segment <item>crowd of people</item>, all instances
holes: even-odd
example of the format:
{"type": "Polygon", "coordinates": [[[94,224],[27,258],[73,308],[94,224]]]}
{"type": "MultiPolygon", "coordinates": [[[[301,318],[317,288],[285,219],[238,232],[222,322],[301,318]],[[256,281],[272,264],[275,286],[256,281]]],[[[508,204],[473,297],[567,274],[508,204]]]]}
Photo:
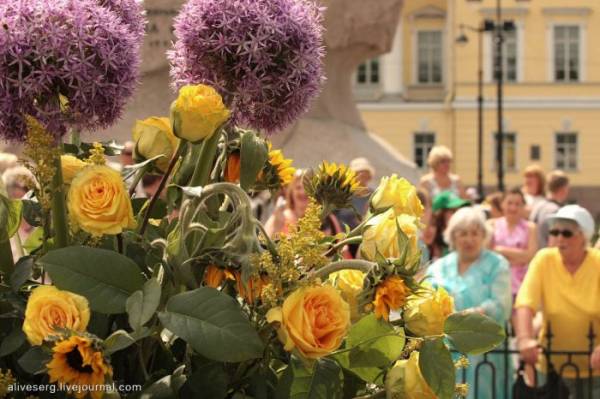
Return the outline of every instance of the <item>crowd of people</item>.
{"type": "MultiPolygon", "coordinates": [[[[538,383],[543,382],[549,367],[542,356],[548,325],[552,326],[552,351],[590,352],[588,332],[591,325],[600,336],[600,250],[592,247],[592,240],[596,233],[594,220],[589,211],[576,204],[568,204],[570,185],[569,175],[557,170],[546,173],[537,164],[524,169],[522,186],[489,194],[481,201],[473,197],[473,190],[464,187],[459,176],[451,173],[452,153],[444,146],[435,146],[427,157],[430,172],[423,176],[418,186],[418,195],[425,209],[422,219],[424,227],[420,238],[423,255],[424,276],[434,286],[444,287],[453,297],[457,311],[483,313],[503,325],[511,325],[516,337],[509,342],[521,355],[507,363],[501,354],[488,354],[486,360],[494,365],[494,377],[490,367],[474,367],[482,360],[481,356],[471,356],[466,378],[471,387],[469,398],[510,398],[519,363],[538,367],[538,383]]],[[[552,357],[552,366],[561,372],[572,398],[587,398],[592,388],[592,397],[600,397],[600,341],[589,356],[574,356],[568,359],[570,366],[566,367],[567,357],[559,355],[552,357]],[[589,385],[587,377],[591,369],[593,385],[589,385]]],[[[286,192],[281,195],[267,221],[267,232],[274,235],[285,231],[288,226],[302,216],[308,200],[302,184],[303,171],[299,171],[286,192]]],[[[351,204],[364,216],[368,211],[368,202],[375,171],[366,158],[356,158],[349,166],[357,175],[364,190],[351,204]]],[[[333,234],[344,230],[344,224],[354,229],[361,221],[355,211],[342,210],[328,216],[324,224],[324,231],[333,234]]],[[[358,248],[350,247],[347,256],[359,258],[358,248]]],[[[533,384],[533,368],[525,369],[529,384],[533,384]]]]}
{"type": "MultiPolygon", "coordinates": [[[[568,175],[561,171],[546,173],[538,166],[527,167],[523,173],[523,186],[487,195],[482,201],[475,197],[472,189],[465,189],[459,176],[451,173],[452,153],[444,146],[435,146],[428,155],[429,172],[420,179],[417,194],[424,207],[420,245],[423,252],[423,275],[432,285],[445,288],[453,297],[457,311],[482,313],[505,325],[512,325],[515,333],[514,345],[522,363],[537,367],[542,376],[549,371],[542,355],[548,325],[552,325],[553,351],[592,351],[591,355],[569,359],[570,365],[562,374],[573,398],[588,397],[589,389],[593,389],[593,397],[600,397],[600,345],[590,348],[588,332],[591,325],[600,337],[600,249],[592,248],[592,240],[596,233],[594,220],[589,211],[578,205],[568,204],[570,184],[568,175]],[[592,387],[586,382],[590,371],[592,375],[592,387]]],[[[297,170],[292,182],[268,202],[257,201],[259,217],[265,222],[266,233],[273,236],[284,233],[305,214],[309,200],[303,185],[304,170],[297,170]]],[[[349,164],[362,188],[352,200],[352,209],[339,210],[329,215],[323,223],[323,231],[332,235],[357,227],[369,210],[369,200],[376,171],[366,158],[356,158],[349,164]]],[[[486,360],[494,364],[495,378],[489,375],[491,367],[467,369],[467,381],[473,387],[476,379],[478,392],[471,388],[470,398],[508,398],[512,395],[503,388],[512,386],[518,362],[510,362],[509,366],[499,355],[489,354],[486,360]]],[[[1,192],[11,198],[22,198],[32,188],[33,178],[27,168],[19,165],[14,154],[0,154],[1,192]]],[[[134,191],[138,197],[152,196],[161,177],[149,174],[134,191]]],[[[127,143],[115,167],[119,168],[132,163],[132,143],[127,143]]],[[[15,239],[25,240],[32,229],[24,220],[15,239]]],[[[343,255],[349,258],[360,257],[359,247],[350,245],[343,255]]],[[[558,354],[553,359],[553,367],[560,369],[566,360],[558,354]]],[[[476,364],[480,359],[472,355],[470,362],[476,364]]]]}

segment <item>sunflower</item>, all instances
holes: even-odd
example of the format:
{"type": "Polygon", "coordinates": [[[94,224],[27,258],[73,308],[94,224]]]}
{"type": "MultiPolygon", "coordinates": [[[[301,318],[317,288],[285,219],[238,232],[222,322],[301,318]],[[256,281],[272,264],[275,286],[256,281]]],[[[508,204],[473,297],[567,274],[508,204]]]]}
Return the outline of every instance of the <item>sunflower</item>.
{"type": "Polygon", "coordinates": [[[357,179],[355,172],[349,169],[346,165],[331,163],[324,161],[317,170],[312,172],[305,177],[305,187],[309,195],[314,198],[327,209],[332,210],[336,208],[344,208],[349,206],[351,198],[359,193],[363,189],[357,179]]]}
{"type": "Polygon", "coordinates": [[[47,365],[50,382],[57,382],[62,385],[72,387],[72,391],[77,398],[83,398],[89,393],[93,399],[100,399],[105,393],[100,389],[93,389],[105,384],[106,375],[112,376],[112,368],[108,363],[103,354],[98,342],[92,338],[75,335],[58,340],[52,349],[53,354],[52,359],[47,365]]]}
{"type": "Polygon", "coordinates": [[[268,159],[258,176],[254,189],[257,190],[261,190],[265,189],[276,190],[288,184],[293,180],[296,170],[292,165],[293,160],[285,158],[281,150],[273,150],[271,142],[267,141],[268,151],[268,159]]]}
{"type": "Polygon", "coordinates": [[[291,166],[293,161],[292,159],[286,159],[283,154],[281,150],[272,150],[272,144],[268,142],[269,153],[268,154],[269,159],[269,163],[277,172],[281,185],[284,186],[290,183],[294,176],[295,172],[295,168],[291,166]]]}

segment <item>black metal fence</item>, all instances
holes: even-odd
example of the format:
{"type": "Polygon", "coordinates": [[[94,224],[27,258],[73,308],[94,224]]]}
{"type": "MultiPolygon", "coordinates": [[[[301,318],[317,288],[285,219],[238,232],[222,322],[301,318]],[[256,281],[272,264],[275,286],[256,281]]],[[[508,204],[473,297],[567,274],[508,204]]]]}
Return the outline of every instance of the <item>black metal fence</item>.
{"type": "MultiPolygon", "coordinates": [[[[552,345],[554,336],[550,323],[547,323],[545,334],[545,346],[540,347],[548,365],[553,364],[557,373],[561,378],[565,378],[564,374],[570,370],[575,377],[575,393],[571,387],[570,397],[580,399],[600,399],[593,396],[593,388],[594,378],[591,363],[591,356],[595,347],[596,334],[591,322],[586,336],[588,343],[588,348],[584,351],[576,351],[554,350],[552,345]],[[574,360],[583,357],[585,357],[587,366],[586,372],[587,376],[583,376],[583,372],[574,360]],[[552,360],[553,356],[561,356],[559,363],[552,360]]],[[[474,364],[470,364],[469,368],[474,368],[474,381],[469,389],[476,393],[480,391],[480,379],[483,370],[488,369],[491,374],[491,399],[508,399],[517,378],[517,367],[513,367],[518,363],[519,350],[511,348],[511,344],[514,340],[514,330],[509,323],[505,328],[507,337],[501,346],[483,355],[481,360],[474,364]],[[491,361],[491,356],[501,356],[502,370],[497,370],[498,364],[491,361]],[[500,380],[504,381],[503,386],[504,397],[497,397],[497,388],[500,380]]],[[[539,370],[533,374],[534,386],[539,386],[540,379],[539,370]]],[[[462,382],[467,383],[467,369],[462,369],[462,382]]],[[[489,381],[485,381],[485,385],[489,385],[489,381]]],[[[573,331],[575,334],[584,332],[573,331]]],[[[573,379],[570,375],[566,378],[573,379]]]]}

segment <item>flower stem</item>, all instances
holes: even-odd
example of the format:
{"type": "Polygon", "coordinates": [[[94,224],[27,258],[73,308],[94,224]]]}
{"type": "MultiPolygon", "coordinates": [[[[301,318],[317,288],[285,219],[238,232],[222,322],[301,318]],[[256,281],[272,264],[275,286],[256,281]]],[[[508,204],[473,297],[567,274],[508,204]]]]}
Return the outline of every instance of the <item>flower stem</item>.
{"type": "Polygon", "coordinates": [[[223,132],[223,128],[220,128],[210,137],[203,141],[202,145],[195,169],[189,184],[190,187],[203,186],[207,184],[210,176],[211,171],[219,140],[223,132]]]}
{"type": "Polygon", "coordinates": [[[180,141],[176,150],[169,164],[167,169],[164,174],[157,190],[152,197],[145,212],[143,221],[139,230],[139,234],[143,236],[148,224],[152,209],[154,206],[165,186],[177,162],[183,151],[184,147],[180,141]]]}
{"type": "Polygon", "coordinates": [[[357,236],[355,237],[347,238],[334,244],[326,253],[326,254],[330,254],[334,252],[338,249],[341,248],[346,245],[351,244],[357,244],[361,242],[362,241],[362,237],[361,236],[357,236]]]}
{"type": "Polygon", "coordinates": [[[326,266],[313,272],[312,277],[325,279],[327,277],[332,273],[342,270],[349,269],[354,270],[358,270],[367,273],[376,265],[376,263],[364,260],[355,259],[353,260],[344,260],[330,263],[326,266]]]}
{"type": "MultiPolygon", "coordinates": [[[[52,183],[52,220],[54,235],[54,244],[55,248],[62,248],[68,246],[68,228],[66,204],[62,172],[61,159],[59,154],[54,160],[55,171],[52,183]]],[[[59,148],[62,146],[60,137],[57,144],[59,148]]]]}

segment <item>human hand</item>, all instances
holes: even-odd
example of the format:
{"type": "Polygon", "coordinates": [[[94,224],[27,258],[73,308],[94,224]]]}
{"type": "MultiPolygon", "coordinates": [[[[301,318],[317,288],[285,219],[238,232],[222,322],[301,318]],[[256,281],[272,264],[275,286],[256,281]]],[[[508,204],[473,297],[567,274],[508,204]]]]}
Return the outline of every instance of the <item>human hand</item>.
{"type": "Polygon", "coordinates": [[[592,353],[590,362],[593,369],[600,370],[600,345],[596,347],[592,353]]]}
{"type": "Polygon", "coordinates": [[[539,348],[537,340],[532,338],[523,338],[521,339],[517,338],[517,344],[520,354],[521,359],[526,363],[534,366],[537,362],[541,349],[539,348]]]}

